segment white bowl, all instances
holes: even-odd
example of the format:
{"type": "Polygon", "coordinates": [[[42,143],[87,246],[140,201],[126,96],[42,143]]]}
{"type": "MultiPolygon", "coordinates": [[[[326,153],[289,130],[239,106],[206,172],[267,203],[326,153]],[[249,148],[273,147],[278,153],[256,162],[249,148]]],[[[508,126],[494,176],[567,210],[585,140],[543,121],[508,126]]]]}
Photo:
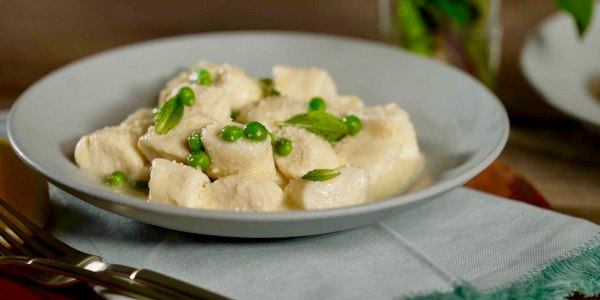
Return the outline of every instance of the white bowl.
{"type": "Polygon", "coordinates": [[[302,33],[254,32],[232,32],[184,36],[146,42],[113,50],[81,60],[52,73],[29,88],[18,100],[11,111],[8,122],[9,137],[15,150],[24,161],[42,173],[53,183],[70,193],[103,209],[150,224],[188,232],[235,237],[288,237],[326,233],[360,226],[378,221],[460,186],[488,166],[499,154],[507,139],[509,128],[507,115],[502,105],[490,91],[467,75],[455,69],[386,45],[354,39],[302,33]],[[342,93],[358,95],[369,104],[395,102],[408,111],[416,128],[419,143],[427,161],[423,176],[410,192],[388,199],[361,205],[325,210],[263,213],[197,210],[153,203],[117,194],[77,168],[73,159],[74,146],[81,136],[104,126],[118,123],[129,113],[138,107],[155,105],[160,86],[180,69],[193,63],[200,59],[238,64],[252,75],[258,77],[269,76],[272,65],[282,63],[301,67],[318,66],[329,70],[342,93]]]}
{"type": "MultiPolygon", "coordinates": [[[[600,132],[600,9],[596,8],[589,27],[583,39],[578,36],[577,29],[572,17],[564,12],[557,13],[548,18],[534,31],[529,35],[520,54],[521,67],[527,79],[544,97],[547,102],[559,110],[581,121],[592,129],[600,132]]],[[[600,0],[595,3],[600,7],[600,0]]]]}

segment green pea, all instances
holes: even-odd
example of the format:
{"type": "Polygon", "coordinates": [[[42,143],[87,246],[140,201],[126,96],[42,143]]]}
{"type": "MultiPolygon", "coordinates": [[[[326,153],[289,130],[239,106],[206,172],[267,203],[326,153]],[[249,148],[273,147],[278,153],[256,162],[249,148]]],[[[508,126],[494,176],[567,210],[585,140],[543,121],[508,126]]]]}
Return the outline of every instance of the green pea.
{"type": "Polygon", "coordinates": [[[265,126],[258,122],[253,121],[246,124],[244,128],[244,133],[245,137],[253,141],[263,141],[267,138],[268,134],[268,131],[265,126]]]}
{"type": "Polygon", "coordinates": [[[182,87],[178,92],[177,96],[185,106],[191,106],[194,104],[195,100],[195,95],[193,91],[190,87],[182,87]]]}
{"type": "Polygon", "coordinates": [[[204,171],[207,169],[210,163],[210,159],[209,155],[205,152],[201,150],[197,150],[188,155],[187,160],[187,165],[201,170],[204,171]]]}
{"type": "Polygon", "coordinates": [[[279,138],[275,144],[275,152],[280,156],[286,156],[290,154],[293,149],[292,143],[289,139],[283,138],[279,138]]]}
{"type": "Polygon", "coordinates": [[[193,71],[188,78],[190,82],[205,86],[210,85],[214,82],[213,81],[209,72],[205,69],[200,69],[193,71]]]}
{"type": "Polygon", "coordinates": [[[187,138],[189,148],[193,151],[197,150],[201,150],[204,148],[203,147],[200,134],[196,132],[194,132],[187,138]]]}
{"type": "Polygon", "coordinates": [[[107,176],[106,181],[106,185],[114,187],[117,187],[122,185],[128,181],[127,177],[125,173],[121,171],[116,171],[107,176]]]}
{"type": "Polygon", "coordinates": [[[201,69],[199,73],[199,79],[198,83],[201,85],[210,85],[214,82],[213,81],[210,74],[207,70],[201,69]]]}
{"type": "Polygon", "coordinates": [[[220,135],[221,139],[228,142],[233,142],[238,140],[244,135],[244,131],[239,127],[232,125],[228,125],[223,128],[220,135]]]}
{"type": "Polygon", "coordinates": [[[308,104],[308,110],[311,111],[325,111],[326,109],[326,104],[324,100],[322,98],[318,97],[313,97],[308,104]]]}
{"type": "Polygon", "coordinates": [[[359,118],[353,115],[348,115],[350,116],[347,116],[342,119],[345,124],[346,124],[348,131],[349,135],[354,135],[358,133],[362,128],[362,124],[359,118]]]}

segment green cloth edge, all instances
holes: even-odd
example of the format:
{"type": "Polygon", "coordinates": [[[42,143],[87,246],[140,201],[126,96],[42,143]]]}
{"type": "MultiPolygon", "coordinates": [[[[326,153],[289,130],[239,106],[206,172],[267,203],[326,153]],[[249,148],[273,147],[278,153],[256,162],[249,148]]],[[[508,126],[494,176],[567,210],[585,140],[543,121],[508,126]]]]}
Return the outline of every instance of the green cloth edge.
{"type": "Polygon", "coordinates": [[[544,264],[515,281],[504,286],[486,291],[479,291],[467,282],[463,281],[457,284],[452,292],[435,293],[413,296],[404,299],[425,300],[433,299],[446,300],[465,299],[469,300],[488,299],[563,299],[576,293],[589,297],[600,295],[600,234],[585,245],[549,262],[544,264]]]}

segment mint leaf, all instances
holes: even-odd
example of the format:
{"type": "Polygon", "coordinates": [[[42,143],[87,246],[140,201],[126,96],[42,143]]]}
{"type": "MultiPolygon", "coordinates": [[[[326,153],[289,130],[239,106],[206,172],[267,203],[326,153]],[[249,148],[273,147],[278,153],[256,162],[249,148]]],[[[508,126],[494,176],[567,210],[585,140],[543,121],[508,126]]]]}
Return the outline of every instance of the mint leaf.
{"type": "Polygon", "coordinates": [[[594,0],[555,0],[556,4],[562,9],[572,15],[576,23],[580,37],[582,37],[587,29],[592,17],[594,8],[594,0]]]}
{"type": "Polygon", "coordinates": [[[348,132],[347,126],[342,120],[331,114],[321,111],[309,111],[308,113],[295,116],[280,124],[280,126],[293,126],[302,128],[319,136],[332,143],[337,141],[344,137],[348,132]]]}
{"type": "Polygon", "coordinates": [[[174,96],[162,105],[157,111],[155,115],[155,128],[157,133],[161,134],[165,134],[171,129],[175,127],[180,121],[183,115],[184,110],[184,106],[180,98],[176,96],[174,96]]]}
{"type": "Polygon", "coordinates": [[[335,169],[317,169],[310,171],[301,178],[306,180],[313,181],[323,181],[331,179],[336,177],[340,175],[341,174],[339,170],[335,169]]]}

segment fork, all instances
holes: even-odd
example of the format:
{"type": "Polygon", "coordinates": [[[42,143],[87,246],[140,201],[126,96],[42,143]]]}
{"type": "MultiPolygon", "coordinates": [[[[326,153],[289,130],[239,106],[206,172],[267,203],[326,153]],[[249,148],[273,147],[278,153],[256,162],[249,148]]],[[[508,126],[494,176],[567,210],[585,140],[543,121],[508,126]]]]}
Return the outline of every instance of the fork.
{"type": "Polygon", "coordinates": [[[228,299],[220,295],[202,288],[194,286],[162,274],[146,269],[136,269],[128,266],[104,263],[100,257],[79,251],[60,241],[33,223],[13,208],[5,201],[0,198],[0,255],[0,265],[6,266],[17,275],[25,277],[45,286],[52,287],[63,287],[81,281],[101,286],[128,296],[139,298],[162,299],[228,299]]]}

